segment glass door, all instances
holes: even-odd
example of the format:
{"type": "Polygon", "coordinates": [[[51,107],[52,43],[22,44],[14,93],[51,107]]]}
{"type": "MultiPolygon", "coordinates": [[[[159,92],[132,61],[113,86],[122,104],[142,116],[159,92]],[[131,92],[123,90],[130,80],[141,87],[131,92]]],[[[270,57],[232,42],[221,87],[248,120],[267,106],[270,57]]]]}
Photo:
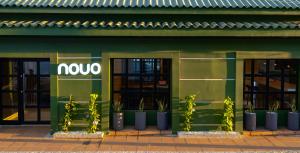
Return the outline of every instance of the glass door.
{"type": "Polygon", "coordinates": [[[0,80],[1,87],[0,94],[1,99],[0,102],[1,107],[0,112],[1,121],[5,124],[9,124],[10,123],[14,124],[33,123],[49,123],[50,119],[50,65],[49,60],[45,59],[0,59],[0,68],[1,66],[0,80]]]}
{"type": "Polygon", "coordinates": [[[19,74],[19,62],[16,60],[1,59],[0,64],[0,78],[1,76],[0,83],[1,90],[0,95],[0,101],[1,107],[0,111],[1,115],[1,119],[3,122],[10,123],[14,124],[19,122],[20,118],[20,113],[19,115],[20,109],[19,105],[20,103],[20,98],[19,93],[20,89],[19,74]]]}

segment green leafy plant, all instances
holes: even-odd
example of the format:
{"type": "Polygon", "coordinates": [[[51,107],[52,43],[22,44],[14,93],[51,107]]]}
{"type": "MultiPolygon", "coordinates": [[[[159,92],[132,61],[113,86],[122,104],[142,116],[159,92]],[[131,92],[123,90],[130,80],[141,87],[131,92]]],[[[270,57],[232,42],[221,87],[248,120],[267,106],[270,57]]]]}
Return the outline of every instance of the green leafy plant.
{"type": "Polygon", "coordinates": [[[246,112],[253,113],[254,113],[254,106],[251,102],[248,106],[247,110],[246,111],[246,112]]]}
{"type": "Polygon", "coordinates": [[[184,125],[183,130],[188,132],[189,131],[191,130],[192,122],[192,115],[195,110],[196,102],[195,104],[196,96],[197,95],[192,94],[194,95],[190,95],[185,97],[184,118],[184,125]]]}
{"type": "Polygon", "coordinates": [[[158,111],[161,112],[166,112],[167,108],[167,106],[169,105],[165,104],[165,99],[159,99],[161,100],[157,100],[158,106],[158,111]]]}
{"type": "Polygon", "coordinates": [[[224,103],[224,111],[222,121],[222,129],[225,131],[233,131],[233,127],[234,113],[233,107],[234,103],[231,99],[232,98],[229,97],[225,98],[224,103]]]}
{"type": "Polygon", "coordinates": [[[274,102],[269,104],[269,112],[277,112],[277,111],[279,107],[279,101],[277,100],[274,102]]]}
{"type": "Polygon", "coordinates": [[[68,132],[72,122],[72,118],[75,110],[76,111],[77,110],[76,106],[74,102],[74,98],[71,94],[69,97],[69,102],[64,105],[65,110],[65,114],[64,115],[62,129],[64,132],[68,132]]]}
{"type": "Polygon", "coordinates": [[[292,112],[296,112],[297,110],[296,105],[296,101],[294,97],[291,103],[289,103],[289,106],[292,112]]]}
{"type": "Polygon", "coordinates": [[[113,105],[113,108],[115,113],[119,113],[122,112],[123,104],[121,104],[121,101],[117,100],[119,101],[115,101],[113,105]]]}
{"type": "Polygon", "coordinates": [[[98,94],[90,94],[89,109],[89,119],[88,117],[89,124],[87,132],[90,133],[94,133],[98,130],[98,126],[100,122],[100,115],[97,110],[97,106],[96,101],[98,97],[98,94]]]}
{"type": "Polygon", "coordinates": [[[139,111],[142,112],[144,111],[144,102],[142,97],[139,104],[139,111]]]}

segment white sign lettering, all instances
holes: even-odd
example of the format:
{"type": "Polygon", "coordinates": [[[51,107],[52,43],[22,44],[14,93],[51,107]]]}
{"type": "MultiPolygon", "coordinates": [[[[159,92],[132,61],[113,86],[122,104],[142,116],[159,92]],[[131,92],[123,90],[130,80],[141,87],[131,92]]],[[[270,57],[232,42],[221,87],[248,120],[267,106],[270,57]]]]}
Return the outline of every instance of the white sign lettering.
{"type": "Polygon", "coordinates": [[[69,65],[65,63],[62,63],[58,65],[57,72],[58,70],[58,75],[63,75],[61,74],[70,75],[76,75],[80,74],[82,75],[86,75],[90,74],[97,75],[101,73],[101,65],[99,63],[85,64],[79,63],[81,64],[73,63],[72,63],[69,65]]]}

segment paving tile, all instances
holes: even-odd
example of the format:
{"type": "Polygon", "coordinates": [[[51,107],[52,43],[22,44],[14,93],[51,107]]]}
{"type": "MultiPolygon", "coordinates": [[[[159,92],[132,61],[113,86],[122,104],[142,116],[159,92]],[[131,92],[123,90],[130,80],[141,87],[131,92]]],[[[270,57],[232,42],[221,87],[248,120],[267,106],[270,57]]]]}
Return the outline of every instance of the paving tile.
{"type": "Polygon", "coordinates": [[[99,151],[110,151],[111,149],[111,145],[101,144],[99,148],[99,151]]]}

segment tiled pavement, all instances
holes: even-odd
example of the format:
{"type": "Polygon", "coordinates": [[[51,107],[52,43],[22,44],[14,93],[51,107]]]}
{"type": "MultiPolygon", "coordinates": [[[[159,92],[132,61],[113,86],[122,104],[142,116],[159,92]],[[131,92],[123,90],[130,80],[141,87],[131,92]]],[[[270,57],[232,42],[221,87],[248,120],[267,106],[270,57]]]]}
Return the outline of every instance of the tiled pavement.
{"type": "Polygon", "coordinates": [[[193,152],[210,151],[235,151],[239,152],[244,151],[268,151],[272,150],[274,151],[289,150],[292,152],[300,151],[300,136],[243,136],[240,138],[218,138],[214,137],[192,138],[180,138],[168,134],[167,132],[162,135],[160,133],[156,134],[150,133],[141,136],[139,132],[124,132],[117,136],[113,133],[101,140],[93,139],[54,139],[49,136],[50,126],[5,126],[0,128],[0,151],[134,151],[132,152],[141,151],[157,151],[180,152],[185,152],[189,151],[193,152]]]}

